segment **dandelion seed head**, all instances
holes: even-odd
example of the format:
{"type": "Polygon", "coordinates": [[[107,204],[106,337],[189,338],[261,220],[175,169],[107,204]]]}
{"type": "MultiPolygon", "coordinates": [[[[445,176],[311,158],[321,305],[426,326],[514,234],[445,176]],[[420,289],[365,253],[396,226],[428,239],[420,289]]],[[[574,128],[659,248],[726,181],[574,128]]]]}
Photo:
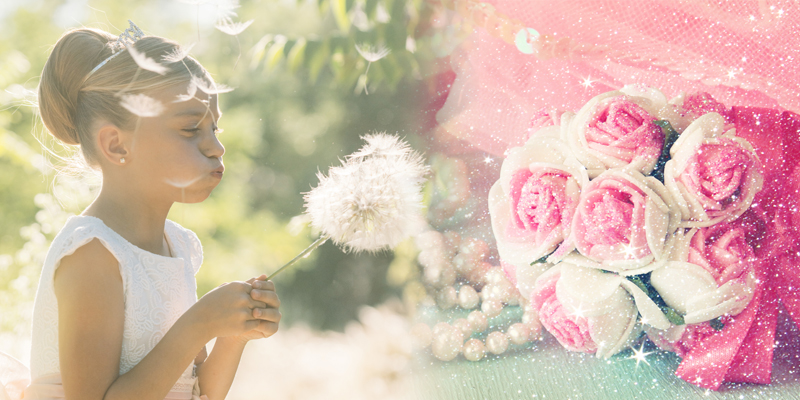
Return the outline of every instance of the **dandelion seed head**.
{"type": "Polygon", "coordinates": [[[427,168],[423,165],[421,156],[412,151],[409,146],[395,137],[387,135],[372,135],[366,137],[368,144],[358,152],[348,157],[341,166],[330,168],[328,175],[318,174],[320,183],[306,195],[306,212],[310,215],[312,225],[331,237],[334,242],[350,251],[363,251],[372,252],[396,246],[399,242],[420,230],[422,223],[422,199],[421,188],[427,168]]]}

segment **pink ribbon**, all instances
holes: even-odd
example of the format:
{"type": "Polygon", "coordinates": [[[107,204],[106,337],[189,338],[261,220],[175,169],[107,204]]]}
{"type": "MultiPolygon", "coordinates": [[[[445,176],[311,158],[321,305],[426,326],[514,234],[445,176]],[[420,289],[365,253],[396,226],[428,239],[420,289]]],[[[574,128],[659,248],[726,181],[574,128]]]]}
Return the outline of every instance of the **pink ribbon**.
{"type": "Polygon", "coordinates": [[[677,376],[700,387],[717,390],[723,382],[735,382],[768,384],[771,380],[773,352],[779,306],[783,305],[794,322],[800,326],[800,250],[800,132],[800,115],[790,112],[759,108],[734,107],[730,113],[737,130],[737,135],[748,140],[757,152],[765,169],[764,188],[755,198],[754,205],[764,211],[768,228],[759,241],[756,270],[759,283],[751,303],[719,332],[705,338],[688,353],[676,371],[677,376]]]}

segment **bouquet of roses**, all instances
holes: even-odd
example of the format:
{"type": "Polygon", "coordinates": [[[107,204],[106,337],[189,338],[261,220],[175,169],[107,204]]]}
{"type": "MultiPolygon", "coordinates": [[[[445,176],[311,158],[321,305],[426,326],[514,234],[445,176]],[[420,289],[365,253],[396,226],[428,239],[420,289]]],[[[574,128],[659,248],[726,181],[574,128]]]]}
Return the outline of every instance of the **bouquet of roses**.
{"type": "Polygon", "coordinates": [[[653,343],[684,358],[677,375],[700,386],[716,389],[724,380],[769,383],[769,371],[765,379],[744,362],[764,359],[755,346],[754,319],[765,303],[766,262],[780,247],[766,232],[776,232],[774,219],[756,199],[764,184],[765,168],[753,145],[735,129],[733,112],[706,94],[683,95],[669,101],[659,90],[638,86],[630,86],[594,97],[577,112],[543,112],[534,119],[525,145],[507,150],[499,178],[489,193],[489,209],[502,267],[538,315],[543,326],[567,349],[610,357],[630,345],[644,329],[653,343]]]}

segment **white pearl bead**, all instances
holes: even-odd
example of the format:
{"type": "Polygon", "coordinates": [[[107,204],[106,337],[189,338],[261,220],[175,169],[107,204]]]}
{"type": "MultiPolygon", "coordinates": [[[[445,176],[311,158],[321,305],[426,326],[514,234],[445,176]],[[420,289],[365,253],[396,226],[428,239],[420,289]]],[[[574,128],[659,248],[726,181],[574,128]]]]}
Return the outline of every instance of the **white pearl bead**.
{"type": "Polygon", "coordinates": [[[453,326],[457,328],[463,333],[465,337],[469,337],[473,332],[472,331],[472,327],[468,320],[463,318],[458,318],[453,324],[453,326]]]}
{"type": "Polygon", "coordinates": [[[507,336],[504,333],[497,331],[491,333],[487,336],[486,343],[486,348],[491,352],[495,354],[501,354],[507,350],[509,343],[507,336]]]}
{"type": "Polygon", "coordinates": [[[470,361],[478,361],[484,357],[485,353],[485,348],[484,343],[477,339],[471,339],[465,343],[463,347],[463,353],[465,358],[470,361]]]}
{"type": "Polygon", "coordinates": [[[437,285],[435,285],[439,288],[450,286],[454,285],[457,275],[455,268],[449,263],[442,267],[437,285]]]}
{"type": "Polygon", "coordinates": [[[529,341],[530,330],[527,324],[519,323],[515,323],[509,327],[507,332],[511,343],[518,345],[522,345],[529,341]]]}
{"type": "Polygon", "coordinates": [[[427,324],[422,323],[418,323],[413,326],[411,330],[412,340],[414,345],[419,348],[424,348],[430,345],[432,340],[432,332],[430,328],[427,324]]]}
{"type": "Polygon", "coordinates": [[[447,286],[440,290],[437,295],[437,303],[441,309],[448,309],[453,308],[456,304],[458,299],[455,288],[451,286],[447,286]]]}
{"type": "Polygon", "coordinates": [[[458,295],[458,303],[461,308],[468,309],[472,309],[478,306],[479,301],[479,297],[477,293],[474,288],[470,285],[463,285],[459,288],[458,295]]]}
{"type": "Polygon", "coordinates": [[[453,257],[452,261],[455,269],[460,275],[465,276],[469,274],[478,264],[470,254],[459,253],[453,257]]]}
{"type": "Polygon", "coordinates": [[[475,310],[477,311],[473,311],[468,315],[467,320],[472,328],[474,332],[482,332],[488,329],[488,321],[486,316],[480,311],[475,310]]]}
{"type": "Polygon", "coordinates": [[[432,351],[435,357],[443,361],[449,361],[453,359],[461,352],[463,341],[463,335],[460,330],[446,323],[439,323],[434,327],[433,334],[433,338],[431,346],[432,351]]]}
{"type": "Polygon", "coordinates": [[[476,238],[468,238],[464,240],[463,239],[458,252],[468,254],[476,259],[476,260],[481,261],[487,256],[489,252],[489,248],[486,242],[476,238]]]}
{"type": "Polygon", "coordinates": [[[461,236],[458,232],[454,231],[446,231],[443,236],[444,236],[444,240],[446,248],[454,254],[458,249],[461,243],[461,236]]]}
{"type": "Polygon", "coordinates": [[[488,318],[492,318],[500,314],[503,308],[503,306],[501,302],[497,300],[490,300],[484,301],[481,305],[481,310],[488,318]]]}

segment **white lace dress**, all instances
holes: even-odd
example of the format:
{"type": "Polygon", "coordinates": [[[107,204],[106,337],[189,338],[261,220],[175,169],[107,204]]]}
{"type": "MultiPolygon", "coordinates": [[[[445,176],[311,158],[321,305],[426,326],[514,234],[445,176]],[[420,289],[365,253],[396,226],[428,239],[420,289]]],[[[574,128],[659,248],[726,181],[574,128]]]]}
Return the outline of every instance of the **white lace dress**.
{"type": "MultiPolygon", "coordinates": [[[[168,243],[174,257],[167,257],[148,252],[132,244],[107,226],[98,218],[80,215],[70,217],[54,240],[47,254],[37,292],[34,306],[31,363],[31,378],[34,383],[41,377],[60,375],[58,332],[58,305],[54,290],[54,273],[62,258],[73,253],[80,247],[96,238],[118,259],[124,290],[124,326],[119,375],[128,372],[150,352],[182,314],[197,301],[195,276],[202,262],[202,247],[196,235],[173,221],[166,220],[165,232],[168,243]]],[[[189,364],[170,393],[188,393],[190,398],[196,379],[193,375],[193,364],[189,364]]]]}

